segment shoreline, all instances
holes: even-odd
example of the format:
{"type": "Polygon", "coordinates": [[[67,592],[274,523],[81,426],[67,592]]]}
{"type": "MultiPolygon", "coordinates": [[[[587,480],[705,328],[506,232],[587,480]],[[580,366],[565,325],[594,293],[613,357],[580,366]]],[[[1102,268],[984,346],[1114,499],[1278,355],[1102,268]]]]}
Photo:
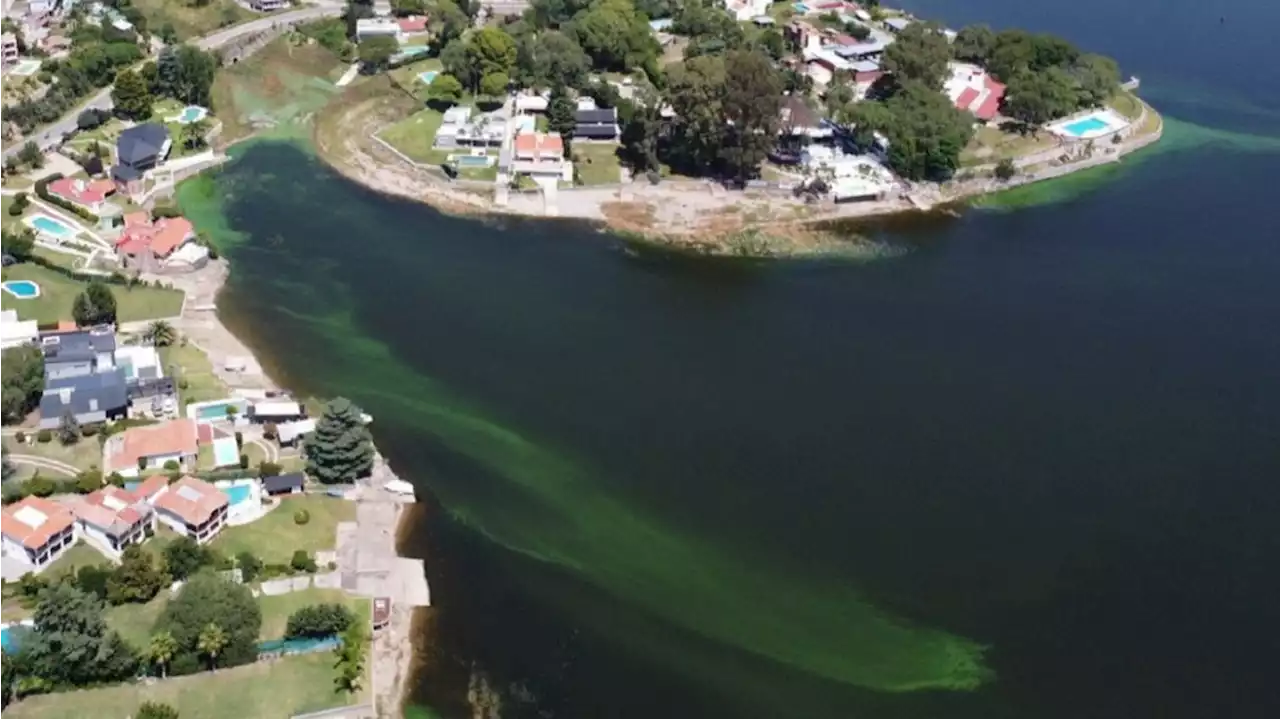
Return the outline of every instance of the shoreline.
{"type": "Polygon", "coordinates": [[[669,178],[656,185],[640,182],[603,187],[579,187],[558,191],[554,209],[545,206],[541,193],[508,192],[506,204],[500,204],[493,189],[465,189],[395,151],[376,135],[405,110],[378,94],[376,80],[351,85],[315,118],[310,137],[318,157],[335,172],[369,190],[418,202],[450,215],[483,218],[510,217],[585,220],[630,239],[665,249],[707,255],[754,257],[791,257],[875,252],[875,246],[824,229],[830,223],[932,211],[1004,191],[1111,164],[1158,141],[1163,136],[1163,117],[1149,104],[1130,92],[1142,110],[1129,124],[1119,143],[1087,141],[1064,143],[1013,160],[1019,172],[1007,181],[994,178],[995,162],[963,168],[947,183],[907,183],[898,195],[879,200],[839,204],[828,201],[810,204],[779,188],[730,190],[709,179],[669,178]]]}
{"type": "MultiPolygon", "coordinates": [[[[184,291],[185,297],[181,313],[170,321],[173,327],[208,358],[214,374],[229,387],[280,390],[284,388],[268,374],[250,347],[223,322],[218,312],[218,301],[232,269],[229,258],[220,257],[199,270],[183,275],[154,275],[146,279],[161,279],[184,291]],[[233,359],[244,366],[243,372],[226,371],[227,361],[233,359]]],[[[419,609],[395,600],[392,604],[392,615],[389,624],[372,635],[367,659],[371,678],[369,689],[377,716],[400,715],[409,695],[408,684],[418,648],[411,633],[419,609]],[[387,703],[395,707],[390,713],[378,698],[382,694],[389,695],[387,703]],[[410,652],[396,651],[409,646],[410,652]]],[[[406,519],[414,513],[408,502],[398,501],[374,483],[375,476],[394,477],[385,458],[375,447],[375,468],[367,486],[361,485],[361,498],[357,500],[357,522],[363,505],[372,505],[381,518],[389,504],[394,505],[394,522],[380,533],[389,541],[391,554],[398,559],[402,539],[412,531],[412,524],[406,519]]]]}

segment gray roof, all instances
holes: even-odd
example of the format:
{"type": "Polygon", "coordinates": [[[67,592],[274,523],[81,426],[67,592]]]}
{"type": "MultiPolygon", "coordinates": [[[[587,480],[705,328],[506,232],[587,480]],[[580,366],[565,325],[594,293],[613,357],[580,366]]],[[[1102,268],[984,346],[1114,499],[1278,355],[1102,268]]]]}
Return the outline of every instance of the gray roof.
{"type": "Polygon", "coordinates": [[[294,488],[302,488],[304,485],[304,473],[296,472],[276,476],[262,477],[261,482],[265,491],[270,492],[276,492],[290,490],[294,488]]]}
{"type": "Polygon", "coordinates": [[[159,155],[164,143],[170,138],[166,126],[156,123],[146,123],[125,129],[117,139],[117,156],[120,163],[127,165],[134,165],[154,159],[159,155]]]}
{"type": "Polygon", "coordinates": [[[617,120],[617,113],[616,108],[610,108],[606,109],[584,110],[578,110],[575,115],[575,121],[579,124],[614,124],[617,120]]]}
{"type": "Polygon", "coordinates": [[[111,171],[112,178],[119,181],[128,182],[138,179],[142,177],[142,173],[132,167],[125,165],[114,165],[111,171]]]}
{"type": "Polygon", "coordinates": [[[73,332],[43,334],[40,338],[40,345],[44,355],[46,365],[64,362],[78,362],[92,359],[99,353],[113,353],[116,348],[116,339],[114,331],[107,325],[73,332]]]}
{"type": "Polygon", "coordinates": [[[871,60],[860,60],[852,63],[852,67],[853,71],[859,73],[880,71],[881,67],[877,61],[871,60]]]}
{"type": "Polygon", "coordinates": [[[616,125],[608,124],[580,124],[576,126],[574,133],[576,137],[603,139],[601,138],[613,138],[617,136],[618,132],[616,125]]]}
{"type": "Polygon", "coordinates": [[[898,17],[894,18],[891,18],[885,21],[885,25],[890,28],[897,31],[901,31],[911,24],[911,20],[905,18],[898,17]]]}
{"type": "Polygon", "coordinates": [[[69,410],[76,415],[98,412],[112,412],[127,406],[126,383],[123,370],[117,369],[111,371],[52,380],[48,383],[40,402],[41,419],[59,419],[69,410]]]}

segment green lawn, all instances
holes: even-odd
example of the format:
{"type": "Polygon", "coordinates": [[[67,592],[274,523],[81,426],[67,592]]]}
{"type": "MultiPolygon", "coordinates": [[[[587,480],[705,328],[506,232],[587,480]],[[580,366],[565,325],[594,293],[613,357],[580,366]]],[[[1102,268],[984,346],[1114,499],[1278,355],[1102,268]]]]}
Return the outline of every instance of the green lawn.
{"type": "Polygon", "coordinates": [[[577,176],[583,185],[615,184],[620,182],[620,164],[617,155],[618,146],[611,143],[580,142],[573,144],[572,152],[574,159],[577,176]]]}
{"type": "MultiPolygon", "coordinates": [[[[13,439],[6,437],[3,443],[8,450],[15,453],[31,455],[67,463],[80,469],[87,469],[93,466],[102,467],[102,450],[96,435],[87,438],[83,437],[73,445],[62,445],[55,436],[51,442],[34,442],[19,444],[13,439]]],[[[42,475],[54,477],[64,476],[51,470],[43,470],[42,475]]]]}
{"type": "Polygon", "coordinates": [[[442,122],[443,114],[427,107],[386,128],[380,133],[379,137],[413,160],[426,164],[439,165],[444,163],[451,151],[434,149],[433,145],[436,133],[442,122]]]}
{"type": "Polygon", "coordinates": [[[150,685],[126,684],[97,689],[30,697],[5,708],[6,719],[50,719],[92,717],[103,719],[126,719],[134,715],[142,703],[148,701],[168,704],[174,707],[183,719],[283,719],[298,714],[368,701],[368,688],[356,696],[334,693],[334,657],[331,652],[287,657],[268,662],[259,662],[213,673],[203,673],[170,679],[150,685]]]}
{"type": "Polygon", "coordinates": [[[105,619],[110,628],[116,630],[130,644],[139,651],[145,651],[148,647],[155,624],[169,597],[169,591],[166,585],[155,598],[144,604],[127,604],[116,606],[108,606],[105,619]]]}
{"type": "Polygon", "coordinates": [[[42,246],[38,246],[34,248],[34,254],[49,263],[69,269],[75,270],[79,269],[84,258],[82,256],[53,250],[42,246]]]}
{"type": "Polygon", "coordinates": [[[240,6],[233,0],[214,0],[203,6],[169,0],[134,0],[134,5],[146,17],[148,30],[157,35],[165,24],[172,24],[180,40],[208,34],[215,29],[240,23],[261,16],[240,6]]]}
{"type": "Polygon", "coordinates": [[[105,556],[82,541],[81,541],[69,549],[43,572],[42,576],[52,579],[60,575],[73,572],[83,566],[88,566],[111,563],[105,556]]]}
{"type": "Polygon", "coordinates": [[[190,403],[226,398],[229,394],[229,388],[214,373],[208,356],[196,346],[179,342],[168,347],[160,348],[160,355],[167,375],[175,377],[179,385],[180,407],[184,407],[190,403]]]}
{"type": "Polygon", "coordinates": [[[980,126],[966,148],[960,153],[960,166],[969,166],[993,163],[1006,158],[1015,158],[1050,148],[1056,144],[1056,139],[1051,133],[1041,132],[1037,135],[1006,132],[995,126],[980,126]]]}
{"type": "Polygon", "coordinates": [[[292,613],[305,606],[323,603],[339,603],[348,606],[360,621],[368,623],[370,615],[370,599],[352,596],[339,589],[326,589],[312,588],[306,590],[275,596],[260,596],[259,603],[262,613],[262,626],[259,637],[263,640],[279,639],[284,636],[288,618],[292,613]]]}
{"type": "Polygon", "coordinates": [[[1121,90],[1116,93],[1110,100],[1108,104],[1114,109],[1129,120],[1133,120],[1139,117],[1142,111],[1142,104],[1132,93],[1121,90]]]}
{"type": "MultiPolygon", "coordinates": [[[[72,319],[71,310],[74,299],[87,285],[86,281],[72,279],[52,270],[29,262],[5,268],[4,280],[28,280],[36,282],[40,287],[40,297],[32,299],[16,299],[6,294],[3,298],[3,308],[17,310],[20,319],[34,319],[43,324],[72,319]]],[[[117,300],[117,315],[120,322],[137,321],[176,316],[181,312],[183,293],[177,290],[146,287],[128,288],[112,284],[111,290],[117,300]]]]}
{"type": "Polygon", "coordinates": [[[388,71],[389,79],[422,101],[427,98],[429,85],[419,80],[417,75],[430,70],[442,72],[442,64],[438,58],[430,58],[409,63],[388,71]]]}
{"type": "Polygon", "coordinates": [[[355,521],[356,503],[323,495],[302,495],[283,499],[283,505],[272,510],[264,517],[250,524],[225,528],[211,545],[231,557],[242,551],[250,551],[266,563],[288,563],[295,550],[303,549],[311,553],[321,550],[333,550],[336,546],[336,525],[342,521],[355,521]],[[303,525],[294,524],[293,515],[298,509],[306,509],[310,515],[310,521],[303,525]]]}

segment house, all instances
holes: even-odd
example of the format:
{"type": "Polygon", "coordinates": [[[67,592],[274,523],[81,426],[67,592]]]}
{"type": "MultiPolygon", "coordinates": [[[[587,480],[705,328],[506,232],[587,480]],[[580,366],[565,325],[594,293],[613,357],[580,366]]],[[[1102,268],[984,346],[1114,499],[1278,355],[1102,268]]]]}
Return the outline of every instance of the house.
{"type": "Polygon", "coordinates": [[[398,41],[402,38],[400,26],[394,19],[387,17],[376,17],[372,18],[361,18],[356,21],[356,35],[357,43],[374,36],[392,37],[398,41]]]}
{"type": "Polygon", "coordinates": [[[998,115],[1000,105],[1006,92],[1006,86],[998,82],[979,66],[967,63],[954,63],[949,63],[950,75],[944,83],[943,91],[958,109],[970,111],[980,122],[988,122],[998,115]]]}
{"type": "Polygon", "coordinates": [[[194,468],[198,451],[196,424],[194,420],[184,418],[153,425],[134,427],[107,439],[104,448],[104,472],[117,472],[126,477],[137,477],[141,471],[163,469],[166,462],[175,461],[181,469],[190,470],[194,468]]]}
{"type": "Polygon", "coordinates": [[[820,115],[804,101],[802,96],[793,94],[784,98],[780,111],[780,134],[791,136],[803,136],[813,138],[829,137],[832,131],[824,124],[820,115]]]}
{"type": "Polygon", "coordinates": [[[0,37],[0,57],[2,57],[2,64],[6,67],[16,63],[19,59],[19,50],[15,34],[5,32],[0,37]]]}
{"type": "Polygon", "coordinates": [[[113,486],[107,486],[84,497],[72,507],[79,533],[85,540],[107,556],[118,559],[128,546],[141,543],[154,528],[154,513],[151,506],[143,498],[123,489],[113,486]]]}
{"type": "Polygon", "coordinates": [[[290,446],[296,443],[298,439],[302,438],[315,431],[316,421],[313,419],[305,419],[292,422],[288,422],[277,425],[277,441],[282,445],[286,445],[290,446]]]}
{"type": "Polygon", "coordinates": [[[575,122],[574,137],[578,139],[617,141],[619,130],[616,107],[606,109],[579,109],[575,114],[575,122]]]}
{"type": "Polygon", "coordinates": [[[152,122],[133,126],[122,131],[117,140],[116,147],[116,157],[117,163],[112,169],[112,179],[117,182],[120,191],[129,194],[136,194],[141,188],[141,181],[146,171],[159,165],[166,159],[172,146],[172,141],[165,126],[161,124],[152,122]]]}
{"type": "Polygon", "coordinates": [[[4,557],[15,560],[32,571],[39,573],[76,542],[75,519],[72,513],[60,504],[44,498],[30,496],[5,507],[0,512],[0,547],[4,557]]]}
{"type": "Polygon", "coordinates": [[[516,136],[513,145],[513,161],[510,166],[513,175],[523,175],[571,182],[573,178],[573,165],[564,158],[564,146],[562,138],[558,135],[536,132],[522,132],[516,136]]]}
{"type": "Polygon", "coordinates": [[[724,6],[727,12],[738,22],[747,22],[758,16],[767,15],[771,0],[724,0],[724,6]]]}
{"type": "Polygon", "coordinates": [[[180,534],[190,537],[199,543],[206,543],[215,537],[225,524],[229,506],[229,496],[211,484],[190,476],[185,476],[155,494],[150,501],[155,510],[157,520],[180,534]]]}
{"type": "Polygon", "coordinates": [[[396,19],[401,37],[409,37],[424,34],[428,32],[428,18],[425,16],[409,16],[396,19]]]}
{"type": "Polygon", "coordinates": [[[107,371],[115,368],[116,335],[110,326],[104,325],[96,327],[66,331],[47,331],[40,334],[40,346],[44,356],[46,381],[107,371]]]}
{"type": "Polygon", "coordinates": [[[251,421],[260,423],[271,422],[287,422],[305,417],[305,410],[297,401],[276,399],[257,402],[250,406],[246,414],[251,421]]]}
{"type": "Polygon", "coordinates": [[[127,266],[145,265],[153,261],[169,260],[176,250],[195,239],[195,230],[191,222],[183,217],[172,217],[162,218],[153,222],[145,211],[126,215],[124,229],[116,241],[116,250],[118,259],[127,266]]]}
{"type": "Polygon", "coordinates": [[[884,21],[884,24],[889,31],[897,34],[905,30],[908,26],[912,24],[912,20],[902,17],[893,17],[884,21]]]}
{"type": "Polygon", "coordinates": [[[16,310],[3,310],[0,314],[0,350],[27,344],[34,344],[38,342],[39,335],[38,324],[35,320],[19,320],[16,310]]]}
{"type": "Polygon", "coordinates": [[[127,417],[129,404],[128,391],[123,372],[117,368],[107,371],[48,380],[39,403],[40,420],[37,426],[42,429],[53,429],[58,427],[66,415],[70,414],[78,424],[94,424],[127,417]]]}
{"type": "Polygon", "coordinates": [[[282,475],[262,477],[260,481],[264,492],[271,496],[287,494],[298,494],[303,492],[306,477],[300,472],[296,472],[282,475]]]}
{"type": "Polygon", "coordinates": [[[77,178],[63,177],[48,184],[46,189],[50,194],[76,206],[82,208],[95,215],[102,214],[103,205],[107,197],[116,192],[116,184],[106,179],[85,181],[77,178]]]}
{"type": "Polygon", "coordinates": [[[515,98],[515,109],[517,113],[542,113],[547,110],[549,103],[549,93],[536,94],[528,93],[520,93],[515,98]]]}
{"type": "Polygon", "coordinates": [[[254,10],[260,12],[272,12],[290,7],[290,0],[248,0],[249,7],[254,10]]]}

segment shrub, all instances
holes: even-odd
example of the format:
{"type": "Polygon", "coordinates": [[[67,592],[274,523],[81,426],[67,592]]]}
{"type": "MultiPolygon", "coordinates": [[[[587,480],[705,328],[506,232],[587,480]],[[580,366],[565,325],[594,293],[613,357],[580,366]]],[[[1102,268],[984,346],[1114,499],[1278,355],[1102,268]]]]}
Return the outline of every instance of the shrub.
{"type": "Polygon", "coordinates": [[[263,436],[267,439],[275,439],[278,435],[278,426],[272,422],[267,422],[263,428],[263,436]]]}
{"type": "Polygon", "coordinates": [[[111,485],[122,488],[125,486],[125,478],[118,472],[112,472],[107,478],[107,480],[111,485]]]}
{"type": "Polygon", "coordinates": [[[51,429],[41,429],[37,432],[36,437],[37,442],[42,443],[47,443],[51,441],[53,437],[51,429]]]}
{"type": "Polygon", "coordinates": [[[176,469],[182,469],[182,465],[178,464],[178,460],[174,459],[166,459],[164,465],[165,469],[171,472],[176,469]]]}
{"type": "Polygon", "coordinates": [[[1006,181],[1014,177],[1017,173],[1017,169],[1012,160],[1008,158],[1004,158],[997,163],[994,172],[996,178],[1001,180],[1006,181]]]}
{"type": "Polygon", "coordinates": [[[211,573],[203,572],[191,577],[172,600],[167,603],[156,623],[155,632],[170,631],[180,648],[170,668],[170,674],[179,674],[180,661],[199,660],[197,644],[200,633],[210,624],[215,624],[222,629],[227,642],[218,658],[219,667],[229,667],[256,661],[258,635],[261,628],[261,610],[248,587],[236,584],[211,573]]]}
{"type": "Polygon", "coordinates": [[[175,580],[183,580],[196,573],[198,569],[211,563],[215,558],[211,556],[211,552],[189,537],[184,536],[176,539],[164,547],[163,554],[170,573],[175,580]]]}
{"type": "Polygon", "coordinates": [[[351,611],[344,605],[335,603],[324,603],[302,607],[288,617],[285,638],[290,639],[306,637],[322,637],[334,635],[345,631],[355,618],[351,611]]]}
{"type": "Polygon", "coordinates": [[[293,516],[293,520],[296,525],[304,525],[308,523],[310,519],[309,511],[305,509],[298,509],[293,516]]]}
{"type": "Polygon", "coordinates": [[[250,461],[247,454],[241,453],[239,459],[239,465],[241,469],[248,469],[250,465],[250,461]]]}
{"type": "Polygon", "coordinates": [[[236,564],[240,569],[243,582],[251,582],[261,574],[263,569],[263,564],[261,560],[249,551],[243,551],[236,556],[236,564]]]}
{"type": "Polygon", "coordinates": [[[175,708],[167,704],[151,702],[148,701],[141,704],[137,712],[134,716],[134,719],[179,719],[179,713],[175,708]]]}
{"type": "Polygon", "coordinates": [[[242,432],[236,431],[234,435],[238,449],[239,448],[243,447],[244,441],[242,432]]]}
{"type": "Polygon", "coordinates": [[[102,429],[102,424],[87,424],[85,425],[81,425],[80,429],[82,437],[91,437],[97,435],[102,429]]]}
{"type": "Polygon", "coordinates": [[[280,464],[264,460],[258,465],[258,472],[260,477],[269,477],[281,475],[282,467],[280,464]]]}
{"type": "Polygon", "coordinates": [[[315,560],[305,550],[299,549],[294,552],[290,562],[290,566],[294,571],[312,573],[316,571],[317,567],[315,560]]]}
{"type": "Polygon", "coordinates": [[[21,444],[26,442],[27,436],[23,431],[17,431],[14,436],[16,441],[21,444]]]}

